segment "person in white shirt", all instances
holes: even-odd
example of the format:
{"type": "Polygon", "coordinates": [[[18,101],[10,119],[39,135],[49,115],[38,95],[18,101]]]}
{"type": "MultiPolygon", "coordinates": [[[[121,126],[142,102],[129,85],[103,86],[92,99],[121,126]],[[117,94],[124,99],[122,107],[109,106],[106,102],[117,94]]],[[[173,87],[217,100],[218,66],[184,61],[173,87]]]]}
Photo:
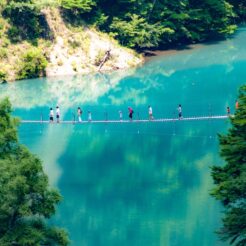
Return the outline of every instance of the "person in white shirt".
{"type": "Polygon", "coordinates": [[[153,120],[154,119],[153,116],[153,111],[151,106],[149,104],[148,108],[149,118],[149,120],[153,120]]]}
{"type": "Polygon", "coordinates": [[[54,117],[54,113],[53,108],[50,108],[49,119],[50,117],[50,122],[53,123],[54,117]]]}
{"type": "Polygon", "coordinates": [[[119,116],[121,122],[123,118],[123,114],[122,111],[119,111],[119,116]]]}
{"type": "Polygon", "coordinates": [[[178,115],[179,119],[182,119],[182,109],[181,104],[179,104],[178,109],[178,115]]]}
{"type": "Polygon", "coordinates": [[[92,115],[90,111],[88,111],[88,121],[92,121],[92,115]]]}
{"type": "Polygon", "coordinates": [[[56,115],[57,123],[61,122],[60,121],[60,110],[58,105],[56,108],[56,115]]]}

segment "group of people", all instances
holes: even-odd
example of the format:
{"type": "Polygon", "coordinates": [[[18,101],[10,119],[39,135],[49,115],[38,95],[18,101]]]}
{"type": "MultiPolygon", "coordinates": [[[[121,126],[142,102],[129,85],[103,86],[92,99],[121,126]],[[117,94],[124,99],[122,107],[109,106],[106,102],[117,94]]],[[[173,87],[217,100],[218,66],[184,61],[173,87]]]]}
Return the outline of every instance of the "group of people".
{"type": "MultiPolygon", "coordinates": [[[[83,112],[81,108],[79,106],[77,109],[77,114],[78,122],[82,122],[82,116],[83,112]]],[[[59,106],[56,106],[55,113],[57,123],[61,122],[60,121],[60,110],[59,106]]],[[[154,120],[153,111],[152,107],[149,104],[148,109],[149,120],[154,120]]],[[[133,118],[134,110],[131,108],[133,107],[128,107],[128,115],[131,122],[133,118]]],[[[50,117],[50,122],[54,122],[54,111],[52,107],[50,108],[49,119],[50,117]]],[[[179,104],[177,109],[178,113],[178,118],[181,119],[182,119],[182,108],[181,104],[179,104]]],[[[88,121],[92,121],[92,115],[91,111],[88,111],[88,121]]],[[[121,111],[119,111],[119,119],[122,120],[123,120],[123,112],[121,111]]],[[[235,106],[236,110],[237,109],[239,108],[239,104],[238,101],[236,101],[235,106]]],[[[227,114],[230,115],[230,108],[228,105],[227,110],[227,114]]]]}
{"type": "MultiPolygon", "coordinates": [[[[60,110],[59,106],[56,106],[55,113],[56,118],[56,122],[59,123],[60,121],[60,110]]],[[[83,112],[81,108],[79,106],[77,110],[78,121],[81,122],[82,122],[82,114],[83,112]]],[[[54,121],[54,111],[52,107],[50,109],[49,115],[49,119],[52,124],[54,121]]],[[[91,121],[92,120],[91,113],[92,112],[88,111],[88,121],[91,121]]]]}
{"type": "MultiPolygon", "coordinates": [[[[151,106],[149,104],[148,108],[149,120],[153,120],[154,119],[153,115],[153,111],[151,106]]],[[[134,112],[132,108],[130,107],[128,107],[129,117],[130,120],[134,119],[133,118],[133,114],[134,112]]],[[[122,111],[119,111],[120,115],[120,120],[122,120],[122,111]]]]}
{"type": "MultiPolygon", "coordinates": [[[[58,105],[56,108],[56,118],[58,124],[60,121],[60,109],[58,105]]],[[[50,122],[53,122],[54,120],[54,111],[52,107],[51,106],[49,116],[50,122]]]]}
{"type": "MultiPolygon", "coordinates": [[[[59,123],[60,121],[60,110],[59,106],[56,106],[55,112],[56,122],[59,123]]],[[[82,122],[82,116],[83,112],[81,108],[79,106],[77,109],[77,114],[78,122],[82,122]]],[[[153,120],[154,119],[153,115],[153,111],[151,106],[149,104],[148,108],[149,120],[153,120]]],[[[49,116],[50,122],[53,123],[54,121],[54,111],[52,107],[50,109],[49,116]]],[[[128,107],[129,119],[132,120],[133,118],[134,110],[130,107],[128,107]]],[[[182,116],[182,110],[181,105],[179,105],[178,110],[179,114],[179,118],[183,117],[182,116]]],[[[88,111],[88,121],[92,121],[92,115],[91,111],[88,111]]],[[[119,119],[122,120],[123,120],[123,112],[121,111],[119,111],[119,119]]]]}

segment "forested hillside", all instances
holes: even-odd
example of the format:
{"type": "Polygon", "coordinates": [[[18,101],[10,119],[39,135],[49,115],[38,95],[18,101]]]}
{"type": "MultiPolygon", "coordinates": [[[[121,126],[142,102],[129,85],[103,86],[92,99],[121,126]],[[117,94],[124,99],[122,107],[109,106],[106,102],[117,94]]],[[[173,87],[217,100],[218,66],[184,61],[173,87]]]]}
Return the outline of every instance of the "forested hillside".
{"type": "Polygon", "coordinates": [[[136,48],[167,46],[174,43],[178,43],[197,42],[230,34],[234,32],[236,28],[235,23],[242,21],[246,15],[246,1],[242,0],[183,0],[86,0],[61,0],[61,6],[68,11],[64,11],[72,17],[77,16],[76,21],[82,19],[96,26],[115,37],[125,46],[136,48]]]}
{"type": "Polygon", "coordinates": [[[142,59],[136,59],[135,55],[128,50],[122,50],[120,45],[140,51],[147,48],[167,48],[174,45],[199,42],[224,37],[233,33],[237,29],[237,24],[244,21],[246,17],[246,0],[116,0],[7,0],[1,0],[0,7],[0,79],[18,79],[50,75],[59,75],[62,71],[69,74],[96,71],[105,58],[106,69],[114,69],[132,66],[139,63],[142,59]],[[106,60],[105,55],[108,50],[113,50],[106,60]],[[113,40],[118,40],[120,46],[113,40]]]}

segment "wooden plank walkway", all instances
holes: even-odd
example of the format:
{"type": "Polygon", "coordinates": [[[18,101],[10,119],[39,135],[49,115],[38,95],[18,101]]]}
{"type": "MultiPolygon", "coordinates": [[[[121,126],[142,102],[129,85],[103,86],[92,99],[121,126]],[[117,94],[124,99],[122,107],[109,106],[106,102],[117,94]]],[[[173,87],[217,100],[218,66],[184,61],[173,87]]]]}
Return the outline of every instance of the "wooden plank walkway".
{"type": "MultiPolygon", "coordinates": [[[[186,121],[193,121],[212,120],[219,120],[226,119],[231,117],[235,117],[233,115],[227,116],[229,115],[218,115],[216,116],[210,116],[190,117],[185,117],[180,119],[176,118],[163,118],[150,120],[146,119],[132,120],[133,121],[127,120],[96,120],[88,121],[88,120],[80,122],[76,121],[60,121],[59,124],[105,124],[120,123],[118,124],[127,123],[150,123],[167,122],[186,121]]],[[[55,119],[53,123],[49,121],[35,120],[20,120],[20,122],[24,124],[57,124],[55,119]]]]}

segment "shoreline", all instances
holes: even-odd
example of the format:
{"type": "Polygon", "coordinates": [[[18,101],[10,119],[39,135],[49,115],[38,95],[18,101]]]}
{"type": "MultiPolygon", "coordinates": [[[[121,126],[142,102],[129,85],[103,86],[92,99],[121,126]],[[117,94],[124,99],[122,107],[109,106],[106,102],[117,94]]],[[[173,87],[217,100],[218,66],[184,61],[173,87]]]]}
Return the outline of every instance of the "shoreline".
{"type": "MultiPolygon", "coordinates": [[[[71,77],[82,75],[84,76],[98,73],[101,74],[109,73],[113,72],[120,71],[127,69],[132,69],[136,68],[140,65],[142,65],[151,61],[159,57],[166,57],[174,55],[180,53],[197,49],[202,48],[207,44],[209,44],[209,42],[207,43],[201,43],[185,45],[174,47],[164,50],[165,49],[149,50],[145,50],[142,52],[137,54],[140,54],[142,58],[140,63],[134,66],[127,68],[122,68],[114,69],[116,68],[109,69],[111,68],[105,68],[100,71],[80,72],[75,73],[71,73],[55,75],[54,74],[46,76],[34,78],[34,79],[43,78],[50,78],[52,79],[66,76],[71,77]]],[[[11,81],[6,81],[0,82],[0,84],[8,83],[12,83],[17,82],[22,80],[12,80],[14,81],[9,80],[11,81]]]]}
{"type": "MultiPolygon", "coordinates": [[[[166,57],[174,55],[181,53],[188,52],[194,50],[203,48],[209,45],[212,45],[220,42],[225,40],[227,39],[222,39],[224,40],[216,40],[199,43],[183,45],[179,45],[171,47],[169,48],[171,49],[158,49],[154,50],[148,49],[144,50],[140,53],[138,53],[141,57],[140,61],[141,62],[136,65],[126,68],[128,67],[117,68],[113,67],[111,68],[106,66],[100,71],[94,71],[86,72],[88,71],[81,72],[81,71],[76,73],[58,74],[57,75],[53,74],[47,75],[49,76],[37,77],[38,78],[53,78],[64,76],[73,76],[71,77],[82,75],[87,75],[98,73],[102,74],[107,73],[124,70],[127,69],[132,69],[136,68],[140,65],[142,65],[151,61],[159,57],[166,57]]],[[[8,81],[4,81],[0,82],[0,84],[17,82],[21,80],[10,80],[8,81]]]]}
{"type": "Polygon", "coordinates": [[[209,41],[208,43],[201,43],[185,45],[179,46],[164,50],[165,49],[149,50],[144,50],[142,54],[143,54],[143,59],[144,59],[143,63],[145,63],[149,62],[154,59],[158,57],[164,57],[177,54],[182,52],[189,51],[197,49],[202,48],[207,44],[209,45],[209,41]]]}

